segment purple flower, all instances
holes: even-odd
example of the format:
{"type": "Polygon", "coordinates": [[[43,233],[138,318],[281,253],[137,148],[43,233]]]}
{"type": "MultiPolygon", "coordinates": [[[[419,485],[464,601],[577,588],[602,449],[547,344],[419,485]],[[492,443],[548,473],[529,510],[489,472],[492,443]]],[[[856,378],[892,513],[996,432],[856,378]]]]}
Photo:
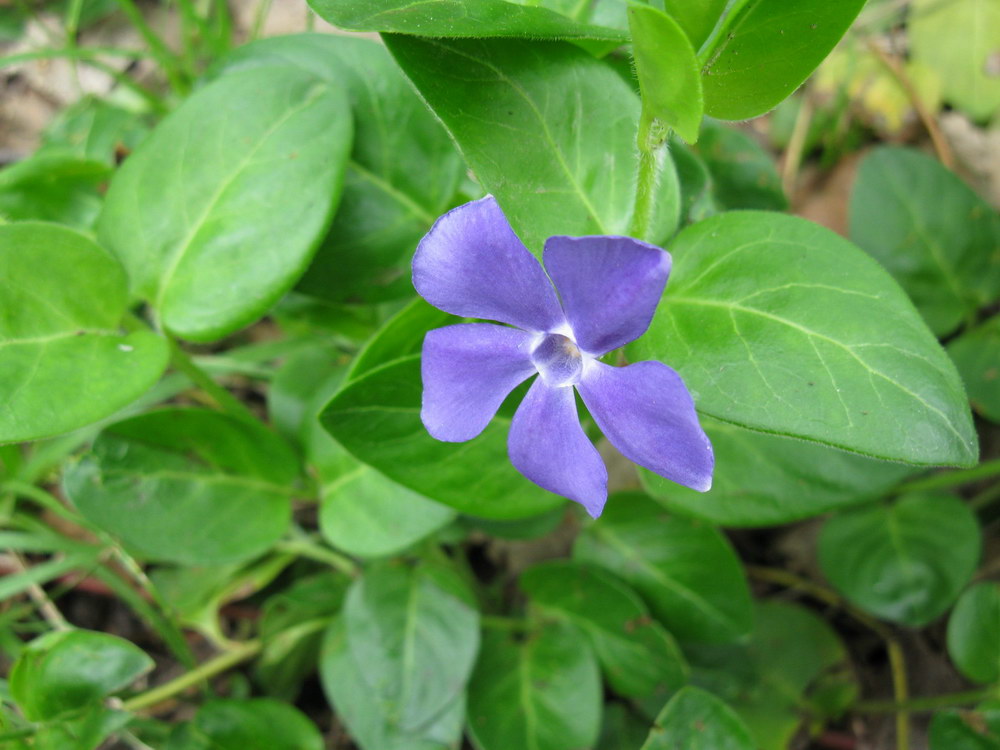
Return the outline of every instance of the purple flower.
{"type": "Polygon", "coordinates": [[[597,358],[639,337],[646,331],[667,281],[671,256],[661,249],[631,238],[614,236],[550,237],[544,247],[545,271],[513,232],[493,196],[455,208],[439,219],[418,246],[413,263],[413,281],[417,292],[438,309],[463,317],[494,320],[508,325],[479,323],[457,324],[427,332],[422,355],[423,400],[421,418],[429,433],[438,440],[461,443],[480,435],[512,389],[533,375],[539,374],[513,417],[508,440],[509,459],[525,477],[546,489],[582,504],[593,518],[599,516],[607,499],[607,472],[603,461],[579,423],[574,386],[599,427],[615,447],[630,460],[673,481],[699,491],[710,489],[714,460],[711,444],[699,425],[691,396],[677,373],[659,361],[647,361],[613,368],[597,358]]]}

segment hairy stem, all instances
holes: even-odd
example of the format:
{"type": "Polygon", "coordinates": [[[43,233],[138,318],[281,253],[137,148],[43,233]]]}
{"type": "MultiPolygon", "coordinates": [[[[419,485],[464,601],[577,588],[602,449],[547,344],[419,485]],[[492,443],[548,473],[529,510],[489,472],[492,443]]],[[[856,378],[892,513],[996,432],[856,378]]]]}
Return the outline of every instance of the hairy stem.
{"type": "Polygon", "coordinates": [[[629,235],[637,239],[647,240],[656,206],[657,188],[665,156],[665,146],[667,131],[663,127],[644,111],[641,116],[637,144],[639,153],[635,200],[629,235]]]}

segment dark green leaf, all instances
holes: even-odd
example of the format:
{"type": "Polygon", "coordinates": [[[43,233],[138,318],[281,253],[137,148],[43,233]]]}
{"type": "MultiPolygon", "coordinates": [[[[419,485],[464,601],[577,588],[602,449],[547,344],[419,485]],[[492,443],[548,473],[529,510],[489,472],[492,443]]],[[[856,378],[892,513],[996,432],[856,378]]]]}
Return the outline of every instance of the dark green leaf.
{"type": "Polygon", "coordinates": [[[930,750],[1000,750],[1000,706],[995,702],[984,704],[974,711],[949,710],[938,713],[932,718],[929,735],[930,750]]]}
{"type": "MultiPolygon", "coordinates": [[[[635,144],[640,102],[627,83],[610,67],[569,43],[493,39],[481,40],[435,40],[389,35],[385,42],[403,70],[451,132],[483,187],[495,196],[518,235],[532,252],[540,255],[544,240],[552,235],[626,234],[632,209],[637,153],[635,144]]],[[[672,232],[676,222],[676,180],[666,179],[657,203],[661,208],[649,237],[659,242],[672,232]]]]}
{"type": "Polygon", "coordinates": [[[850,235],[852,240],[869,252],[893,274],[912,298],[934,332],[939,335],[947,334],[984,304],[1000,298],[1000,215],[954,174],[932,158],[910,149],[882,147],[873,151],[862,161],[850,201],[850,235]]]}
{"type": "Polygon", "coordinates": [[[722,701],[709,693],[694,687],[685,687],[672,697],[657,718],[655,725],[641,750],[673,750],[680,747],[686,750],[753,750],[757,747],[748,730],[736,713],[722,701]]]}
{"type": "Polygon", "coordinates": [[[601,725],[601,735],[595,750],[634,750],[642,745],[648,734],[648,721],[640,717],[625,704],[620,702],[609,702],[605,704],[601,725]]]}
{"type": "Polygon", "coordinates": [[[981,548],[980,531],[975,515],[962,501],[947,495],[933,496],[909,495],[891,504],[882,503],[835,516],[826,523],[820,535],[818,549],[821,567],[832,584],[857,606],[881,618],[915,627],[922,627],[944,612],[953,602],[975,571],[981,548]]]}
{"type": "Polygon", "coordinates": [[[877,263],[835,233],[799,218],[774,213],[736,212],[712,217],[683,231],[669,247],[675,260],[666,293],[647,333],[628,348],[632,359],[659,359],[676,368],[692,391],[698,409],[711,417],[761,431],[801,438],[884,459],[919,464],[974,465],[978,455],[977,440],[961,381],[954,367],[900,288],[877,263]]]}
{"type": "MultiPolygon", "coordinates": [[[[203,744],[204,750],[323,750],[324,742],[318,728],[299,710],[290,705],[266,698],[244,700],[230,699],[213,699],[201,707],[192,722],[194,733],[203,744]]],[[[188,745],[184,745],[182,750],[195,749],[188,745]]]]}
{"type": "Polygon", "coordinates": [[[346,94],[310,74],[289,66],[274,66],[228,75],[198,91],[162,122],[114,176],[98,226],[100,239],[126,264],[135,293],[151,303],[166,327],[187,339],[212,341],[256,320],[297,280],[307,265],[339,199],[353,131],[346,94]]]}
{"type": "Polygon", "coordinates": [[[550,623],[518,640],[503,632],[487,631],[469,689],[468,708],[469,713],[468,728],[475,746],[480,750],[509,750],[513,748],[531,748],[535,750],[573,750],[592,746],[599,736],[601,693],[598,666],[585,637],[570,625],[550,623]]]}
{"type": "Polygon", "coordinates": [[[415,93],[383,46],[370,40],[323,34],[301,34],[264,40],[238,48],[223,61],[222,72],[276,64],[295,65],[335,85],[343,86],[353,109],[355,137],[342,196],[333,225],[297,288],[309,294],[331,300],[373,302],[412,294],[408,262],[421,236],[449,205],[465,166],[445,130],[415,93]]]}
{"type": "Polygon", "coordinates": [[[993,422],[1000,422],[1000,316],[994,316],[981,325],[963,334],[949,343],[947,349],[963,378],[973,408],[993,422]]]}
{"type": "Polygon", "coordinates": [[[648,497],[635,493],[620,493],[611,497],[601,518],[588,526],[578,538],[573,549],[574,559],[599,565],[616,574],[642,595],[657,618],[681,641],[722,642],[735,640],[749,631],[751,623],[750,595],[738,559],[724,537],[709,526],[669,514],[648,497]]]}
{"type": "Polygon", "coordinates": [[[823,60],[845,33],[863,6],[866,0],[842,0],[832,3],[827,0],[801,0],[791,4],[787,0],[737,0],[702,57],[705,61],[702,71],[706,114],[730,121],[748,119],[765,113],[793,92],[823,60]]]}
{"type": "Polygon", "coordinates": [[[712,443],[716,461],[712,487],[707,493],[696,492],[640,468],[640,479],[651,496],[670,510],[726,526],[760,526],[786,523],[879,497],[915,469],[902,464],[879,461],[820,445],[756,432],[704,417],[701,422],[712,443]]]}
{"type": "Polygon", "coordinates": [[[674,137],[669,144],[671,157],[674,163],[680,190],[680,227],[702,220],[718,211],[713,194],[713,179],[704,160],[689,147],[674,137]]]}
{"type": "Polygon", "coordinates": [[[392,32],[430,37],[525,37],[533,39],[590,39],[626,42],[629,38],[623,31],[576,22],[548,9],[499,0],[308,0],[317,14],[335,26],[354,31],[392,32]]]}
{"type": "Polygon", "coordinates": [[[507,460],[506,438],[510,420],[499,416],[476,439],[460,444],[440,442],[429,436],[420,419],[421,385],[419,357],[411,356],[373,369],[351,382],[332,399],[320,418],[324,426],[353,456],[400,484],[424,496],[471,515],[500,519],[522,518],[540,514],[563,503],[563,499],[545,491],[522,477],[507,460]]]}
{"type": "Polygon", "coordinates": [[[710,120],[705,121],[697,150],[711,174],[714,198],[722,209],[754,209],[784,211],[789,207],[773,157],[748,134],[729,126],[710,120]]]}
{"type": "Polygon", "coordinates": [[[697,141],[703,113],[701,81],[695,52],[684,31],[671,17],[652,6],[631,2],[628,7],[629,25],[633,41],[633,56],[643,102],[643,117],[652,120],[659,120],[664,127],[674,129],[688,144],[697,141]]]}
{"type": "Polygon", "coordinates": [[[0,226],[0,347],[4,364],[0,371],[0,442],[26,441],[62,433],[96,422],[135,400],[156,382],[168,362],[168,349],[164,338],[144,329],[124,335],[119,328],[127,306],[126,278],[119,263],[99,246],[75,231],[49,224],[31,222],[0,226]]]}
{"type": "Polygon", "coordinates": [[[60,153],[41,153],[0,170],[0,217],[9,221],[38,220],[50,221],[83,229],[91,228],[101,208],[101,188],[111,176],[112,171],[105,163],[60,153]]]}
{"type": "Polygon", "coordinates": [[[600,569],[567,561],[554,561],[532,567],[521,576],[520,585],[535,606],[546,612],[566,619],[578,627],[588,638],[612,688],[622,696],[645,697],[658,693],[666,695],[684,684],[687,679],[686,666],[674,639],[660,624],[652,619],[644,603],[631,589],[611,575],[600,569]]]}
{"type": "Polygon", "coordinates": [[[947,633],[947,646],[950,657],[962,673],[971,680],[982,683],[994,683],[1000,681],[1000,584],[985,582],[975,585],[963,593],[950,616],[947,633]]]}
{"type": "Polygon", "coordinates": [[[219,413],[192,409],[169,409],[140,416],[112,425],[95,441],[92,453],[70,469],[65,478],[65,490],[79,511],[101,528],[116,535],[145,558],[194,565],[214,565],[247,559],[268,549],[284,532],[290,517],[290,497],[298,468],[296,459],[285,442],[259,424],[237,420],[219,413]]]}
{"type": "Polygon", "coordinates": [[[153,667],[153,661],[140,649],[130,642],[110,634],[81,630],[54,631],[32,641],[23,651],[11,670],[10,679],[10,693],[28,720],[41,721],[52,719],[63,713],[98,704],[105,697],[121,690],[153,667]]]}
{"type": "Polygon", "coordinates": [[[420,353],[425,335],[428,330],[459,322],[459,319],[432,306],[420,297],[416,297],[386,322],[366,344],[351,363],[347,378],[352,380],[381,365],[408,355],[420,353]]]}

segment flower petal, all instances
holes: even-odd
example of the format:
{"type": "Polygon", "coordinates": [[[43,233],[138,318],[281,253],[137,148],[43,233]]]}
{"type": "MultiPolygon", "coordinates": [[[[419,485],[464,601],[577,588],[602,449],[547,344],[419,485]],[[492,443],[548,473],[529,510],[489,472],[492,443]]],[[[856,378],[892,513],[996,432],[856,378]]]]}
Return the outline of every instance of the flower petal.
{"type": "Polygon", "coordinates": [[[459,316],[500,321],[533,331],[551,331],[564,325],[565,320],[553,287],[538,262],[518,239],[493,197],[488,196],[455,208],[442,216],[420,242],[413,260],[413,282],[417,292],[435,307],[459,316]]]}
{"type": "Polygon", "coordinates": [[[550,387],[539,377],[531,387],[514,416],[508,439],[508,452],[513,465],[528,479],[546,489],[582,504],[593,518],[599,517],[607,498],[607,470],[597,450],[583,432],[577,412],[573,387],[550,387]]]}
{"type": "Polygon", "coordinates": [[[421,367],[423,386],[421,418],[429,433],[436,439],[449,442],[465,442],[481,433],[512,389],[536,372],[529,355],[533,335],[517,329],[489,324],[459,324],[429,331],[423,342],[421,367]]]}
{"type": "Polygon", "coordinates": [[[545,267],[559,292],[565,313],[577,343],[584,351],[598,356],[617,348],[639,337],[647,329],[664,290],[671,266],[670,254],[655,246],[628,237],[602,236],[573,237],[553,236],[546,241],[544,252],[545,267]]]}
{"type": "Polygon", "coordinates": [[[661,362],[645,361],[618,368],[593,361],[588,364],[578,388],[588,409],[604,434],[619,451],[632,461],[679,484],[704,492],[711,488],[714,459],[711,443],[700,426],[691,396],[679,375],[661,362]]]}

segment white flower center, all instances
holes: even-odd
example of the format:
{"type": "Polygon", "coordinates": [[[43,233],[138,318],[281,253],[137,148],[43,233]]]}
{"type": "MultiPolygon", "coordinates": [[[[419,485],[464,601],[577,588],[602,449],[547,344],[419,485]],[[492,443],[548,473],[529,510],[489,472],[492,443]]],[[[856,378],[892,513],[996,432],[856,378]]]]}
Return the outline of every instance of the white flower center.
{"type": "Polygon", "coordinates": [[[581,351],[572,339],[559,333],[548,333],[541,336],[531,352],[531,360],[545,383],[553,387],[561,387],[574,385],[580,381],[584,363],[581,351]]]}

